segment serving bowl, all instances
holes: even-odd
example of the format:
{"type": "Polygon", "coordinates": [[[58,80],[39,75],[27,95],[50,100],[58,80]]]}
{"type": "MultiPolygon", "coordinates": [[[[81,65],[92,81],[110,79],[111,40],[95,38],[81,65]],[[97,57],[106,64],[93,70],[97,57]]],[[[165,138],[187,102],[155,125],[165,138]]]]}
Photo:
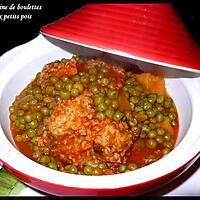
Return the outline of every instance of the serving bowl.
{"type": "MultiPolygon", "coordinates": [[[[3,166],[26,184],[41,191],[56,195],[79,195],[94,196],[99,195],[103,196],[108,195],[133,195],[140,194],[160,186],[172,180],[183,172],[195,162],[200,155],[200,132],[199,128],[200,110],[199,104],[200,100],[200,78],[165,78],[166,86],[168,92],[175,102],[179,116],[179,133],[175,148],[167,155],[154,163],[134,171],[116,175],[98,176],[75,175],[61,172],[47,168],[31,160],[18,151],[11,136],[9,121],[9,105],[13,102],[15,97],[33,78],[37,72],[41,70],[46,63],[63,58],[71,58],[73,53],[78,53],[84,55],[94,55],[99,56],[103,53],[97,50],[89,49],[85,49],[77,45],[71,46],[70,50],[59,45],[56,45],[44,38],[44,36],[40,35],[37,38],[25,44],[15,48],[0,57],[0,77],[1,81],[0,88],[0,122],[1,126],[0,131],[0,161],[3,166]]],[[[127,60],[133,63],[138,63],[134,59],[127,60]]]]}

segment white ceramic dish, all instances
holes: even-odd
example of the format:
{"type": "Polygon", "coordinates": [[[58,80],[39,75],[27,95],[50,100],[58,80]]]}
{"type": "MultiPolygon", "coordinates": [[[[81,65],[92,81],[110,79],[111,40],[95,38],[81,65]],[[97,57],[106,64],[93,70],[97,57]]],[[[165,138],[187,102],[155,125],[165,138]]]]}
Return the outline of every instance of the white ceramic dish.
{"type": "MultiPolygon", "coordinates": [[[[13,140],[10,133],[9,124],[9,117],[8,107],[13,101],[15,97],[32,79],[37,72],[47,63],[64,57],[69,58],[73,55],[64,49],[58,47],[49,42],[41,34],[37,38],[26,44],[13,49],[0,58],[0,77],[1,81],[0,88],[0,109],[1,113],[0,118],[1,129],[0,130],[0,159],[5,166],[19,178],[29,185],[40,190],[53,194],[60,195],[114,195],[137,194],[154,188],[172,179],[189,167],[200,155],[200,132],[199,128],[200,110],[199,102],[200,102],[200,78],[187,79],[181,78],[165,79],[168,92],[174,100],[178,110],[180,127],[176,148],[166,156],[160,160],[148,166],[142,168],[135,171],[117,175],[93,177],[92,176],[74,175],[60,172],[47,168],[32,161],[16,150],[13,140]]],[[[98,54],[101,52],[87,49],[84,54],[98,54]]]]}

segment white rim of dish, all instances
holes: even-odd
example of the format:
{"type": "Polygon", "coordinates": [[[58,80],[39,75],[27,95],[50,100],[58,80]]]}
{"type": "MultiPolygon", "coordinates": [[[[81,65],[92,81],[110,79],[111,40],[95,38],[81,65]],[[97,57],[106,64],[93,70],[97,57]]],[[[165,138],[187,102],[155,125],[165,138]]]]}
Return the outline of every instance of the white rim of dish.
{"type": "MultiPolygon", "coordinates": [[[[200,148],[200,136],[196,141],[196,138],[188,138],[188,134],[184,137],[180,144],[170,153],[166,156],[152,164],[132,172],[129,172],[122,174],[103,176],[93,176],[75,175],[61,172],[50,169],[39,164],[31,160],[18,151],[9,141],[6,137],[1,127],[0,132],[0,139],[1,143],[0,148],[0,159],[4,162],[11,166],[15,169],[27,175],[49,183],[61,185],[68,187],[82,188],[89,189],[87,188],[96,189],[111,189],[125,187],[134,185],[150,181],[158,178],[168,174],[181,167],[191,160],[195,156],[199,156],[200,148]],[[169,165],[170,162],[173,165],[169,165]],[[148,176],[143,176],[146,174],[148,176]]],[[[193,100],[192,105],[193,113],[191,122],[190,126],[188,130],[189,136],[195,130],[199,131],[199,136],[200,133],[198,125],[200,109],[199,103],[200,101],[200,94],[196,93],[200,90],[200,78],[194,79],[192,84],[188,84],[187,79],[182,79],[182,81],[187,90],[188,93],[193,100]]],[[[44,50],[52,47],[46,41],[44,42],[43,36],[39,35],[38,37],[27,43],[11,50],[5,54],[0,58],[0,63],[4,63],[8,58],[9,60],[10,55],[15,54],[15,55],[24,48],[31,48],[37,51],[38,46],[42,41],[43,43],[44,50]]],[[[4,87],[9,79],[11,75],[7,75],[12,71],[8,67],[1,71],[0,72],[0,78],[3,77],[5,81],[0,85],[0,96],[3,91],[4,87]]],[[[21,57],[25,55],[20,55],[21,57]]]]}

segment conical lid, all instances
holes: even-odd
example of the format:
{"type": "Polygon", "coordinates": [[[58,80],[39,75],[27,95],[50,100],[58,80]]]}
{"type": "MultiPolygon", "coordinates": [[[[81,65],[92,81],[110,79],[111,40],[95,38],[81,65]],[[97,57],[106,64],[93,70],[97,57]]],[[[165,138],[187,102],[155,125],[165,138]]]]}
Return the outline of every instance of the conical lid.
{"type": "Polygon", "coordinates": [[[170,4],[86,4],[86,5],[74,12],[54,22],[41,27],[41,33],[48,36],[91,48],[98,49],[127,57],[130,57],[135,59],[163,65],[169,67],[194,72],[200,73],[200,50],[186,30],[183,24],[175,12],[170,4]]]}

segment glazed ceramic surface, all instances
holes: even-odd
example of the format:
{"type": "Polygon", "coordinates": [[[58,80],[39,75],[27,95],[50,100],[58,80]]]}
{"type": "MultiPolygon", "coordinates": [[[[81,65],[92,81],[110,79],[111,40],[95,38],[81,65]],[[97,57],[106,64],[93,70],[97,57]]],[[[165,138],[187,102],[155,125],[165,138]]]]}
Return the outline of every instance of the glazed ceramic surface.
{"type": "MultiPolygon", "coordinates": [[[[0,90],[0,111],[1,109],[0,122],[1,126],[0,133],[0,159],[3,165],[25,183],[35,188],[48,193],[58,195],[118,195],[139,194],[157,187],[171,180],[186,169],[199,157],[200,147],[200,132],[199,127],[200,109],[199,105],[200,99],[200,94],[196,91],[200,91],[200,78],[165,78],[166,86],[169,93],[174,100],[178,110],[180,127],[178,140],[175,149],[166,156],[158,161],[148,166],[142,168],[135,171],[122,174],[103,176],[92,176],[76,175],[64,173],[47,168],[29,159],[19,152],[16,148],[11,135],[9,125],[9,114],[8,107],[13,101],[16,95],[31,81],[37,72],[41,70],[46,63],[63,58],[70,58],[73,53],[51,43],[40,34],[37,38],[24,45],[17,47],[3,55],[0,59],[0,77],[1,81],[0,90]]],[[[81,53],[84,55],[100,55],[103,53],[96,50],[89,49],[81,53]]],[[[75,46],[74,52],[80,52],[79,46],[75,46]]],[[[135,62],[134,59],[128,62],[135,62]]]]}

